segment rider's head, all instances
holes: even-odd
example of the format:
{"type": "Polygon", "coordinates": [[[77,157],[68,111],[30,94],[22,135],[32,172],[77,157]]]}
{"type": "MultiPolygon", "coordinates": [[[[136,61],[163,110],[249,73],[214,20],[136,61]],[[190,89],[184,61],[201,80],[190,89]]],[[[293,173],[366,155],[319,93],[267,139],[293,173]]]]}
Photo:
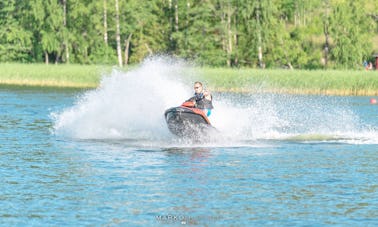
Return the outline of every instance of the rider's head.
{"type": "Polygon", "coordinates": [[[196,94],[202,93],[203,91],[203,87],[201,82],[198,81],[194,83],[194,90],[196,94]]]}

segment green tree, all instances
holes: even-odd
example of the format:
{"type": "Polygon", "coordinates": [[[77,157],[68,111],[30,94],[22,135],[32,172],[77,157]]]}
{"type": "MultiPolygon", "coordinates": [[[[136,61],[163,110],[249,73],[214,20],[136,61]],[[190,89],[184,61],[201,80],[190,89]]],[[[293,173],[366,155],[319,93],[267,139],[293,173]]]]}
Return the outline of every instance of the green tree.
{"type": "Polygon", "coordinates": [[[31,51],[31,43],[32,33],[26,30],[22,27],[22,23],[24,20],[23,15],[23,11],[27,10],[27,6],[24,1],[16,0],[9,0],[0,2],[0,62],[9,61],[22,61],[20,62],[30,61],[29,51],[31,51]]]}
{"type": "Polygon", "coordinates": [[[239,22],[240,32],[239,46],[241,49],[240,56],[244,65],[248,65],[253,67],[257,66],[263,68],[266,66],[275,66],[277,58],[276,53],[282,44],[282,37],[286,34],[283,34],[284,31],[279,19],[278,10],[273,0],[261,0],[248,4],[249,0],[241,1],[243,7],[239,7],[240,23],[239,22]]]}
{"type": "Polygon", "coordinates": [[[141,61],[147,56],[166,52],[168,47],[167,42],[169,34],[169,23],[164,14],[165,3],[161,1],[143,1],[132,0],[128,1],[120,1],[121,20],[121,37],[124,49],[129,42],[129,48],[130,56],[129,61],[132,63],[137,63],[141,61]]]}
{"type": "Polygon", "coordinates": [[[44,55],[45,63],[48,64],[51,58],[56,63],[61,59],[62,49],[64,41],[64,25],[63,20],[64,18],[62,5],[56,0],[30,0],[30,22],[34,25],[29,25],[29,29],[31,29],[34,34],[35,41],[35,45],[38,53],[41,48],[44,55]],[[38,47],[40,42],[41,47],[38,47]]]}
{"type": "Polygon", "coordinates": [[[0,62],[4,61],[74,63],[82,63],[87,64],[96,63],[117,64],[117,56],[121,56],[124,62],[120,64],[140,63],[146,56],[165,53],[191,60],[200,64],[218,66],[264,67],[315,68],[329,67],[340,68],[357,68],[365,58],[370,60],[372,52],[378,52],[378,2],[374,0],[253,0],[153,0],[149,1],[129,0],[117,0],[119,4],[119,37],[117,54],[117,29],[115,0],[2,0],[0,4],[0,62]]]}
{"type": "Polygon", "coordinates": [[[222,23],[222,17],[224,20],[224,12],[221,11],[221,6],[218,1],[187,1],[186,5],[182,6],[183,10],[181,14],[183,18],[178,30],[173,35],[177,43],[177,54],[181,57],[193,60],[200,64],[206,64],[218,66],[226,65],[227,56],[226,51],[222,48],[226,46],[224,43],[225,27],[222,23]]]}
{"type": "MultiPolygon", "coordinates": [[[[89,43],[88,47],[89,59],[89,63],[116,64],[117,62],[116,46],[115,33],[115,13],[114,0],[105,0],[101,1],[90,1],[85,7],[89,9],[87,17],[88,22],[84,21],[80,26],[85,26],[88,36],[88,40],[84,41],[89,43]]],[[[81,17],[79,12],[74,17],[81,17]]],[[[81,36],[79,33],[77,36],[81,36]]]]}
{"type": "Polygon", "coordinates": [[[333,1],[333,12],[330,21],[331,36],[334,43],[331,52],[332,57],[335,62],[336,66],[346,68],[358,68],[361,64],[371,53],[372,47],[369,36],[373,33],[371,20],[367,20],[367,16],[364,12],[364,1],[360,0],[348,0],[344,1],[333,1]]]}

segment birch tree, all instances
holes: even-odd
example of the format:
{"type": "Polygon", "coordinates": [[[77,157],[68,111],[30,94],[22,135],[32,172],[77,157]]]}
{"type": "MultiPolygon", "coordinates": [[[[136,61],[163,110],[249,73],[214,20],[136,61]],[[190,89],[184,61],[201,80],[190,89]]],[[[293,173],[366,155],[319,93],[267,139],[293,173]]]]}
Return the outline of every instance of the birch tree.
{"type": "Polygon", "coordinates": [[[123,63],[122,58],[121,39],[120,28],[119,11],[119,1],[117,0],[115,0],[115,10],[116,16],[115,14],[116,28],[116,37],[117,49],[118,63],[119,67],[122,67],[123,63]]]}

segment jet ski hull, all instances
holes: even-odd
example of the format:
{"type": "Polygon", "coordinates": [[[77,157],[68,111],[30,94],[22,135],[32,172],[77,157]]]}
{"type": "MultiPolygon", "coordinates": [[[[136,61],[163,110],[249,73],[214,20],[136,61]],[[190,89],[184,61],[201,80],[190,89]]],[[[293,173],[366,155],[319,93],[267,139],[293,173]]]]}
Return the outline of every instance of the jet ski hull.
{"type": "Polygon", "coordinates": [[[208,119],[200,109],[183,107],[184,106],[174,107],[169,109],[165,111],[165,119],[167,123],[168,128],[172,134],[181,137],[185,137],[198,138],[209,135],[215,129],[210,123],[208,119]]]}

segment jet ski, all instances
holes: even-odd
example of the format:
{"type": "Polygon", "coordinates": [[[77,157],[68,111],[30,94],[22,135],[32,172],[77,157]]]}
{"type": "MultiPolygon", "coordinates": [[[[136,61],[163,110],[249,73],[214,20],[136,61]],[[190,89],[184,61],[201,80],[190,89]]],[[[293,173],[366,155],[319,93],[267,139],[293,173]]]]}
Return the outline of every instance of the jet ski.
{"type": "Polygon", "coordinates": [[[205,114],[202,110],[194,107],[194,103],[190,102],[184,102],[181,106],[175,107],[170,108],[166,110],[164,114],[167,125],[171,133],[179,137],[187,137],[196,139],[200,139],[209,135],[216,130],[211,124],[209,120],[205,114]]]}

